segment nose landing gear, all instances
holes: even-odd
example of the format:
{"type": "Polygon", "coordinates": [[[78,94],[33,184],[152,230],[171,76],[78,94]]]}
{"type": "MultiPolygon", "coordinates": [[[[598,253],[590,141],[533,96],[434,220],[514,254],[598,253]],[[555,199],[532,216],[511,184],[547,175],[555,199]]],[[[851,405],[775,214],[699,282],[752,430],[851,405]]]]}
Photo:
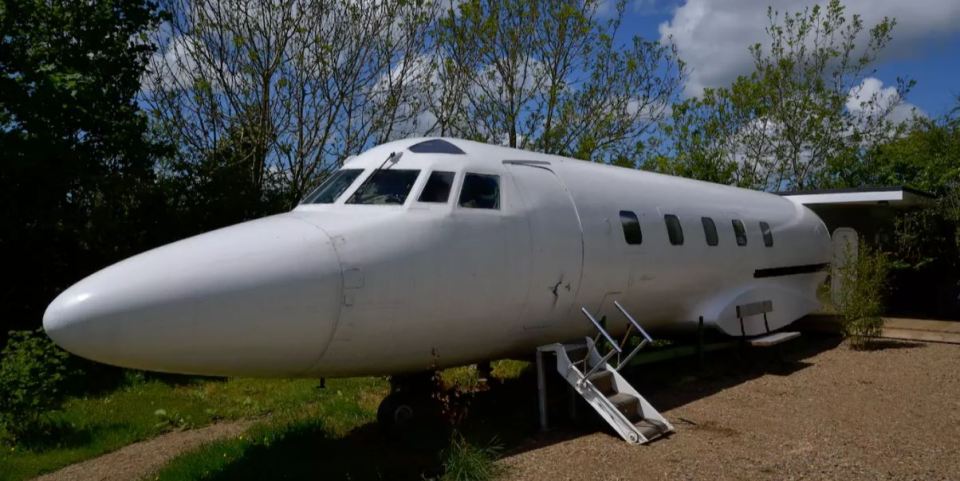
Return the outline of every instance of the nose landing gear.
{"type": "Polygon", "coordinates": [[[382,400],[377,413],[377,420],[381,430],[388,434],[394,434],[410,431],[413,427],[436,425],[441,421],[442,407],[436,396],[439,390],[434,372],[419,373],[392,377],[390,381],[392,391],[382,400]]]}

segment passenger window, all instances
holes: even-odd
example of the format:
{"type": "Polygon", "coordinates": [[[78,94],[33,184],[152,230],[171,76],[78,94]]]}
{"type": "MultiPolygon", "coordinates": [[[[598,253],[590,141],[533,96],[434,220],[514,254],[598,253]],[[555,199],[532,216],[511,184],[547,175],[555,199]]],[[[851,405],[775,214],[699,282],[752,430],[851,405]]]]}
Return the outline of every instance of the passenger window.
{"type": "Polygon", "coordinates": [[[378,170],[371,174],[350,198],[347,203],[354,204],[367,204],[382,205],[386,204],[399,205],[404,203],[419,174],[419,170],[378,170]]]}
{"type": "Polygon", "coordinates": [[[499,199],[500,195],[499,184],[499,176],[495,175],[490,175],[467,173],[464,179],[459,201],[459,205],[466,208],[489,209],[499,209],[499,199]]]}
{"type": "Polygon", "coordinates": [[[419,198],[419,202],[441,203],[445,203],[448,199],[454,178],[454,172],[433,171],[431,174],[419,198]]]}
{"type": "Polygon", "coordinates": [[[676,215],[668,214],[664,216],[670,242],[673,245],[682,245],[684,240],[683,237],[682,227],[678,218],[676,215]]]}
{"type": "Polygon", "coordinates": [[[706,242],[708,246],[718,246],[718,235],[716,227],[714,222],[712,218],[706,217],[702,217],[701,220],[705,234],[706,242]]]}
{"type": "Polygon", "coordinates": [[[767,247],[773,247],[773,239],[772,232],[768,223],[761,221],[759,224],[763,238],[764,244],[767,247]]]}
{"type": "Polygon", "coordinates": [[[353,182],[362,172],[362,169],[342,169],[329,175],[316,189],[306,196],[302,202],[306,204],[326,204],[333,203],[353,182]]]}
{"type": "Polygon", "coordinates": [[[627,244],[634,245],[638,245],[642,243],[642,234],[640,224],[637,216],[634,212],[622,210],[624,211],[620,211],[620,216],[624,237],[627,244]]]}
{"type": "Polygon", "coordinates": [[[733,218],[732,223],[738,247],[739,246],[747,246],[747,238],[745,228],[742,221],[733,218]]]}

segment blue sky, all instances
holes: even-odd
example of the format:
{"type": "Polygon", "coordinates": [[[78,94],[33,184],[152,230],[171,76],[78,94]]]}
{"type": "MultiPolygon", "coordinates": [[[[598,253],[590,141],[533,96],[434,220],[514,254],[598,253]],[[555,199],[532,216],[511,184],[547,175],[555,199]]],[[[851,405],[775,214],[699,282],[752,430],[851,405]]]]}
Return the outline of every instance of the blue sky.
{"type": "MultiPolygon", "coordinates": [[[[807,0],[632,0],[627,3],[623,29],[623,34],[634,33],[649,39],[664,39],[670,34],[692,71],[685,90],[689,96],[703,87],[725,85],[737,75],[749,71],[748,44],[764,41],[767,5],[781,11],[796,10],[815,2],[807,0]]],[[[917,84],[904,101],[920,108],[927,115],[940,116],[956,105],[956,98],[960,93],[960,0],[846,0],[847,14],[860,13],[868,27],[886,16],[898,20],[893,32],[893,40],[876,65],[876,71],[868,75],[881,81],[884,88],[895,85],[897,77],[913,78],[917,84]]]]}

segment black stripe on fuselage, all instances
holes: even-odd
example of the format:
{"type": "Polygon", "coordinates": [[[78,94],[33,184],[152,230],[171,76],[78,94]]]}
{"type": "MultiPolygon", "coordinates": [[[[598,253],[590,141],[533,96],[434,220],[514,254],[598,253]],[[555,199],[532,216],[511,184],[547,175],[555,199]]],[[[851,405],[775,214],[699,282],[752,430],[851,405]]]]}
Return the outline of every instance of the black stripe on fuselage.
{"type": "Polygon", "coordinates": [[[793,275],[813,273],[825,270],[829,267],[829,263],[821,263],[819,264],[814,264],[790,266],[758,269],[754,271],[754,277],[757,278],[773,277],[793,275]]]}

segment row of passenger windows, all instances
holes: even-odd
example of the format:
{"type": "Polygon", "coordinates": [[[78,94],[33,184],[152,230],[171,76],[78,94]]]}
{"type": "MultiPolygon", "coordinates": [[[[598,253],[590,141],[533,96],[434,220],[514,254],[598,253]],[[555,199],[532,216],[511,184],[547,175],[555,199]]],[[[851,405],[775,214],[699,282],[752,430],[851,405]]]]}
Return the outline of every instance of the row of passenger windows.
{"type": "MultiPolygon", "coordinates": [[[[633,211],[621,210],[620,218],[626,244],[639,245],[643,240],[642,232],[638,216],[633,211]]],[[[664,219],[669,240],[672,245],[684,245],[683,229],[678,216],[671,214],[665,214],[664,219]]],[[[717,246],[719,242],[719,237],[716,225],[713,219],[709,217],[701,217],[701,222],[704,232],[707,246],[717,246]]],[[[748,242],[745,226],[741,220],[732,218],[732,225],[737,246],[746,246],[748,242]]],[[[768,222],[759,221],[759,225],[765,247],[773,247],[773,236],[768,222]]]]}
{"type": "MultiPolygon", "coordinates": [[[[403,205],[420,174],[420,170],[398,169],[381,170],[374,171],[355,192],[346,200],[347,204],[390,205],[403,205]]],[[[500,201],[499,176],[473,173],[465,173],[459,200],[459,205],[466,208],[489,209],[500,209],[500,201]]],[[[330,175],[317,189],[304,198],[303,203],[325,204],[335,202],[350,186],[363,171],[362,169],[342,169],[330,175]]],[[[419,202],[434,203],[446,203],[453,187],[455,172],[432,171],[418,199],[419,202]]]]}

